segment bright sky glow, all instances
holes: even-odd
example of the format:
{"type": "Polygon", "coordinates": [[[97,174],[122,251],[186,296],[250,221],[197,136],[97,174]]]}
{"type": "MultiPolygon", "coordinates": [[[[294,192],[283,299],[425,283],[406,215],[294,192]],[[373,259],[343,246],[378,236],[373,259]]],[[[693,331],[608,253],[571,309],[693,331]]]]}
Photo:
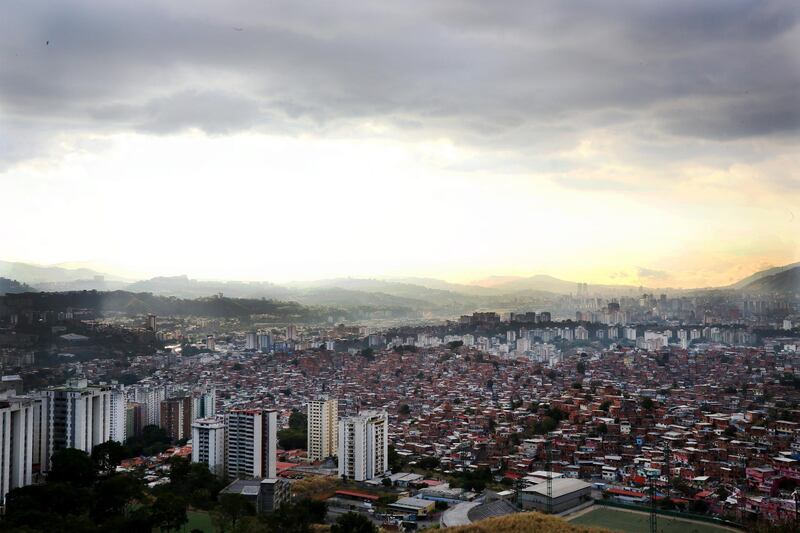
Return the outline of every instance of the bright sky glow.
{"type": "Polygon", "coordinates": [[[78,1],[62,19],[42,8],[14,2],[11,20],[0,25],[0,114],[0,259],[48,264],[71,263],[135,277],[184,274],[200,278],[282,281],[338,277],[428,276],[463,282],[495,275],[548,274],[575,281],[685,287],[727,284],[762,268],[800,260],[800,189],[798,139],[797,3],[740,1],[695,8],[692,3],[674,3],[674,29],[633,50],[630,45],[660,17],[663,3],[634,3],[614,17],[586,6],[579,19],[560,2],[546,3],[538,15],[483,20],[478,8],[408,6],[408,12],[345,3],[323,26],[320,13],[287,4],[273,12],[248,1],[222,15],[214,3],[192,2],[191,14],[144,3],[119,14],[103,3],[78,1]],[[722,27],[690,28],[694,8],[722,16],[722,27]],[[152,24],[162,55],[144,44],[152,24]],[[608,32],[593,36],[582,29],[606,23],[608,32]],[[411,26],[420,32],[413,43],[402,40],[411,26]],[[190,29],[196,32],[197,46],[188,46],[190,29]]]}

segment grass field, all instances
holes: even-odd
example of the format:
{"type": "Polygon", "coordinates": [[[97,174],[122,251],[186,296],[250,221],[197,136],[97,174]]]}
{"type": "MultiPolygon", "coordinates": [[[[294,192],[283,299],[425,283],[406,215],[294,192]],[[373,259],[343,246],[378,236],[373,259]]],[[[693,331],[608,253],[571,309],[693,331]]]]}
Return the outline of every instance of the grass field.
{"type": "MultiPolygon", "coordinates": [[[[649,531],[649,514],[630,512],[619,509],[596,507],[595,508],[571,520],[570,523],[604,528],[627,533],[638,533],[649,531]]],[[[670,517],[659,515],[658,520],[658,531],[665,533],[717,533],[730,532],[729,529],[711,524],[706,524],[698,522],[689,522],[670,517]]]]}
{"type": "Polygon", "coordinates": [[[206,533],[215,533],[215,530],[211,522],[210,516],[207,512],[197,511],[187,511],[188,521],[184,529],[186,532],[191,531],[194,529],[198,529],[206,533]]]}

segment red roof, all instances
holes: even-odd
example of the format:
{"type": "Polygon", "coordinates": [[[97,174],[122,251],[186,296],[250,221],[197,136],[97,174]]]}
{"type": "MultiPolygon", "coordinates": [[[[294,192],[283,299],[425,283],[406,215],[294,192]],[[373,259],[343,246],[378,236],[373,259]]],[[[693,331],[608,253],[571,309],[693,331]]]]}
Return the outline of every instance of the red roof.
{"type": "Polygon", "coordinates": [[[295,467],[299,465],[294,463],[286,462],[276,461],[276,471],[281,472],[295,467]]]}
{"type": "Polygon", "coordinates": [[[355,498],[364,499],[372,501],[376,501],[380,498],[375,495],[355,491],[343,490],[337,490],[335,493],[336,495],[347,496],[355,498]]]}
{"type": "Polygon", "coordinates": [[[633,497],[640,498],[645,496],[645,494],[620,488],[613,487],[606,490],[608,493],[620,496],[633,497]]]}

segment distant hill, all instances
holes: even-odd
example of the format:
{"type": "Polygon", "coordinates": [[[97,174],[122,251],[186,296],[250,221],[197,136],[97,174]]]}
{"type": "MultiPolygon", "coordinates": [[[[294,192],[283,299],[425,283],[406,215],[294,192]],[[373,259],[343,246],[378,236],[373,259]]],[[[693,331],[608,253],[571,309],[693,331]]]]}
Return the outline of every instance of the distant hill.
{"type": "Polygon", "coordinates": [[[225,296],[240,298],[263,298],[292,299],[293,292],[284,287],[266,282],[214,281],[196,280],[181,274],[181,276],[157,277],[128,284],[124,289],[133,292],[151,292],[155,294],[185,298],[195,298],[212,296],[221,293],[225,296]]]}
{"type": "MultiPolygon", "coordinates": [[[[564,280],[548,275],[539,274],[530,277],[520,278],[514,278],[509,281],[501,282],[495,284],[491,287],[496,291],[503,293],[508,293],[524,291],[540,291],[558,294],[576,294],[578,282],[564,280]]],[[[629,285],[611,285],[589,284],[589,289],[590,293],[595,293],[599,292],[606,293],[621,294],[640,293],[640,287],[629,285]]]]}
{"type": "Polygon", "coordinates": [[[34,290],[31,286],[11,279],[0,277],[0,295],[11,293],[15,293],[30,292],[34,290]]]}
{"type": "Polygon", "coordinates": [[[780,293],[787,294],[800,294],[800,265],[777,272],[773,274],[760,277],[749,283],[741,289],[747,292],[780,293]]]}
{"type": "MultiPolygon", "coordinates": [[[[0,277],[16,280],[25,287],[8,289],[4,292],[41,291],[52,292],[89,291],[142,293],[186,299],[206,298],[219,295],[236,299],[261,299],[296,302],[308,306],[327,306],[347,309],[366,308],[394,309],[403,312],[432,313],[438,316],[455,316],[478,309],[521,308],[532,302],[548,301],[557,295],[576,294],[579,283],[543,274],[528,277],[494,276],[468,284],[451,283],[434,278],[416,277],[392,278],[337,278],[284,283],[202,280],[193,279],[186,276],[157,277],[133,282],[108,276],[87,268],[66,268],[71,266],[46,266],[0,261],[0,277]]],[[[795,263],[758,272],[732,285],[718,289],[776,292],[794,291],[797,287],[791,276],[772,278],[800,265],[795,263]]],[[[658,289],[629,285],[614,285],[588,284],[589,294],[604,296],[634,296],[643,291],[675,292],[675,289],[658,289]]]]}
{"type": "Polygon", "coordinates": [[[464,284],[452,283],[433,278],[411,277],[390,279],[394,282],[421,286],[426,288],[447,291],[470,296],[486,296],[499,294],[490,287],[474,284],[464,284]]]}
{"type": "Polygon", "coordinates": [[[731,285],[730,288],[737,289],[742,289],[748,286],[759,280],[800,266],[800,262],[794,263],[782,266],[774,267],[757,272],[731,285]]]}
{"type": "Polygon", "coordinates": [[[525,533],[529,532],[546,533],[611,533],[606,529],[574,525],[560,518],[534,512],[514,514],[491,518],[473,523],[469,525],[444,528],[439,531],[450,533],[525,533]]]}
{"type": "Polygon", "coordinates": [[[275,321],[308,322],[324,321],[334,310],[330,308],[310,307],[298,303],[263,299],[241,299],[222,297],[201,298],[192,300],[154,295],[150,293],[135,293],[124,291],[101,292],[93,291],[74,292],[30,293],[8,294],[0,298],[0,309],[4,306],[11,311],[24,309],[61,311],[69,308],[92,309],[99,313],[115,312],[131,314],[153,313],[165,316],[243,317],[257,314],[272,317],[275,321]]]}
{"type": "Polygon", "coordinates": [[[472,282],[472,285],[479,286],[485,288],[492,288],[504,284],[512,282],[519,280],[524,279],[524,277],[518,276],[491,276],[486,278],[472,282]]]}
{"type": "Polygon", "coordinates": [[[372,300],[380,304],[385,304],[389,297],[397,299],[397,304],[418,309],[432,309],[459,306],[467,308],[476,305],[476,296],[452,290],[460,286],[440,281],[438,285],[446,288],[433,288],[421,284],[405,282],[363,278],[334,278],[336,279],[320,280],[309,282],[294,282],[287,286],[300,291],[296,296],[297,301],[323,304],[322,298],[329,302],[329,298],[337,293],[343,296],[351,298],[358,293],[360,299],[372,300]]]}
{"type": "Polygon", "coordinates": [[[91,279],[97,276],[101,276],[105,277],[105,274],[86,268],[80,268],[74,269],[55,266],[43,266],[17,262],[0,261],[0,276],[15,279],[21,282],[35,285],[40,282],[49,283],[91,279]]]}

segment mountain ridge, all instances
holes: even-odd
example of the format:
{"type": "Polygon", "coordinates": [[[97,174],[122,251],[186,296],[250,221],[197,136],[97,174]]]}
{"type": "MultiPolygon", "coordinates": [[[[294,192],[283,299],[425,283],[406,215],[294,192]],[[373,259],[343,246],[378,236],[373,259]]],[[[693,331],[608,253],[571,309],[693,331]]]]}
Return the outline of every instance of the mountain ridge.
{"type": "Polygon", "coordinates": [[[744,286],[742,290],[746,292],[774,293],[793,294],[800,294],[800,263],[798,265],[788,269],[781,270],[776,273],[758,278],[744,286]]]}
{"type": "MultiPolygon", "coordinates": [[[[550,298],[562,295],[578,293],[579,283],[544,274],[537,274],[529,277],[499,276],[488,278],[490,286],[453,283],[433,278],[420,277],[386,278],[332,278],[307,281],[296,281],[280,284],[263,281],[221,281],[193,279],[186,275],[156,277],[129,282],[115,280],[100,272],[84,268],[74,269],[0,261],[0,276],[8,272],[15,274],[14,279],[32,291],[58,292],[78,290],[114,291],[119,290],[180,298],[201,298],[221,294],[236,298],[263,298],[297,302],[306,305],[344,306],[349,307],[374,306],[390,306],[414,309],[418,311],[440,311],[457,312],[490,306],[518,298],[550,298]]],[[[623,295],[635,296],[640,293],[657,291],[690,293],[705,290],[745,290],[749,292],[792,292],[795,287],[792,274],[776,277],[800,267],[800,262],[756,272],[734,284],[725,287],[686,289],[656,289],[631,285],[589,284],[589,294],[604,296],[623,295]]]]}

